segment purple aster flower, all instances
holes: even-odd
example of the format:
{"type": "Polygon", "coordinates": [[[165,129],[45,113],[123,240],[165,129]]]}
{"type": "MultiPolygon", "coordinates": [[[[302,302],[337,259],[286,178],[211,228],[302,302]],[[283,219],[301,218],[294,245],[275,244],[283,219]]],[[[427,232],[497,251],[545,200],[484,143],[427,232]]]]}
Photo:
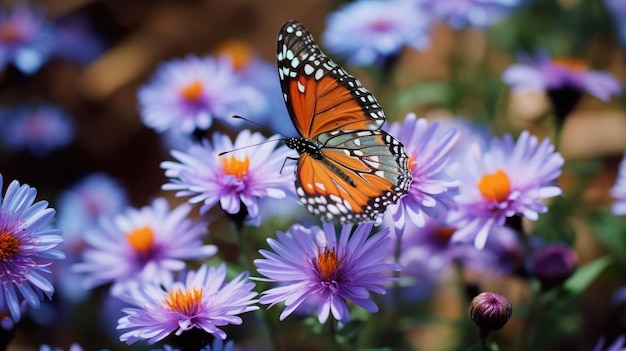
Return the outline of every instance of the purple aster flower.
{"type": "Polygon", "coordinates": [[[191,271],[187,273],[185,281],[178,281],[162,286],[155,284],[151,284],[133,289],[120,297],[137,307],[123,309],[125,316],[118,320],[118,329],[128,329],[125,333],[120,336],[120,340],[130,344],[142,339],[147,339],[150,345],[172,334],[180,336],[183,332],[196,328],[201,329],[217,338],[225,339],[227,334],[219,328],[230,324],[239,325],[244,321],[237,315],[247,312],[257,310],[259,306],[253,306],[257,301],[252,299],[258,294],[252,290],[256,284],[248,281],[247,273],[242,273],[229,282],[225,281],[227,267],[223,264],[216,268],[203,265],[196,271],[191,271]]]}
{"type": "Polygon", "coordinates": [[[69,145],[74,140],[75,132],[73,120],[58,107],[51,105],[40,105],[38,106],[26,106],[13,110],[0,111],[0,113],[5,114],[5,125],[2,129],[3,141],[5,145],[12,149],[28,149],[34,156],[43,157],[53,150],[69,145]]]}
{"type": "Polygon", "coordinates": [[[58,217],[57,225],[64,233],[64,246],[67,257],[55,271],[55,275],[58,282],[58,288],[63,298],[68,298],[75,301],[86,297],[89,291],[84,289],[76,289],[82,279],[80,275],[67,268],[80,260],[80,255],[85,247],[84,234],[96,228],[99,217],[111,217],[123,211],[127,204],[127,198],[125,190],[113,179],[103,173],[94,173],[81,180],[70,188],[61,193],[57,201],[58,217]]]}
{"type": "MultiPolygon", "coordinates": [[[[22,302],[26,301],[31,308],[38,308],[44,295],[50,299],[54,291],[53,285],[46,279],[45,275],[51,272],[49,267],[53,261],[64,258],[64,253],[54,248],[63,242],[60,229],[51,229],[49,226],[55,215],[55,210],[48,207],[48,202],[44,201],[34,202],[37,194],[36,189],[25,184],[21,185],[15,180],[8,185],[4,198],[0,194],[0,273],[0,281],[2,285],[0,300],[0,311],[10,313],[14,321],[19,321],[22,311],[22,302]]],[[[0,190],[4,182],[0,173],[0,190]]]]}
{"type": "Polygon", "coordinates": [[[22,72],[28,74],[34,73],[45,63],[49,56],[54,44],[53,30],[44,17],[42,11],[29,8],[25,3],[19,3],[10,11],[0,11],[0,69],[4,69],[10,62],[22,72]]]}
{"type": "Polygon", "coordinates": [[[402,48],[409,47],[418,50],[423,50],[429,45],[430,39],[429,27],[430,23],[428,17],[421,11],[419,7],[407,1],[397,0],[386,1],[380,0],[362,1],[347,4],[328,16],[326,29],[322,37],[322,41],[329,51],[346,60],[351,64],[360,66],[385,64],[390,59],[398,55],[402,48]]]}
{"type": "Polygon", "coordinates": [[[523,0],[448,0],[444,1],[432,0],[418,0],[422,5],[426,11],[436,17],[446,21],[451,28],[458,30],[468,27],[487,28],[506,17],[517,8],[521,4],[523,0]]]}
{"type": "Polygon", "coordinates": [[[560,174],[564,159],[554,149],[548,138],[539,143],[537,137],[531,136],[528,131],[523,131],[516,143],[510,135],[505,135],[503,139],[493,138],[489,149],[484,151],[477,147],[472,148],[459,175],[464,177],[460,193],[455,199],[459,209],[450,213],[453,225],[458,228],[452,238],[454,242],[473,240],[476,248],[482,249],[485,245],[489,232],[494,225],[503,225],[507,217],[521,215],[531,220],[536,220],[539,213],[547,212],[547,206],[540,200],[559,195],[563,192],[554,181],[560,174]]]}
{"type": "Polygon", "coordinates": [[[276,253],[263,250],[259,251],[264,258],[255,260],[258,272],[266,277],[258,280],[278,283],[280,286],[262,292],[260,303],[272,306],[280,302],[285,302],[285,308],[279,319],[283,320],[309,299],[318,299],[318,321],[323,324],[331,314],[337,320],[347,323],[350,319],[347,303],[351,302],[372,313],[377,312],[379,307],[370,299],[370,292],[385,294],[384,285],[393,278],[385,274],[390,270],[400,270],[399,266],[383,262],[389,252],[388,238],[389,230],[385,229],[369,237],[373,223],[359,225],[352,232],[352,225],[344,225],[338,237],[332,224],[324,222],[321,229],[316,226],[306,228],[298,224],[292,226],[287,233],[277,232],[278,241],[268,237],[267,242],[276,253]]]}
{"type": "Polygon", "coordinates": [[[84,178],[75,184],[70,188],[61,193],[57,201],[58,217],[57,225],[64,233],[66,247],[71,239],[77,239],[82,242],[82,236],[84,232],[91,229],[96,226],[98,219],[103,216],[112,216],[120,212],[127,206],[128,202],[126,191],[122,188],[118,182],[109,176],[103,173],[94,173],[84,178]]]}
{"type": "Polygon", "coordinates": [[[172,155],[180,162],[166,161],[161,164],[166,176],[170,178],[170,183],[163,185],[162,190],[177,190],[177,196],[191,196],[190,203],[204,203],[199,211],[203,214],[218,202],[226,213],[234,215],[246,210],[248,220],[255,224],[259,224],[259,215],[258,200],[263,197],[283,198],[288,194],[294,195],[293,163],[285,162],[286,157],[296,157],[292,150],[284,146],[276,148],[279,138],[275,137],[267,139],[259,133],[252,133],[248,130],[242,130],[233,143],[229,137],[219,133],[214,134],[212,144],[207,140],[192,146],[185,152],[173,150],[172,155]],[[259,147],[248,147],[259,143],[259,147]],[[230,152],[223,155],[218,154],[226,151],[230,152]]]}
{"type": "Polygon", "coordinates": [[[95,30],[94,25],[90,22],[88,18],[80,16],[76,14],[70,14],[55,21],[55,45],[53,49],[52,55],[59,58],[72,61],[79,63],[86,64],[97,58],[105,49],[105,43],[95,30]]]}
{"type": "Polygon", "coordinates": [[[458,138],[460,133],[453,129],[445,131],[438,130],[439,123],[435,122],[429,125],[425,119],[417,119],[414,113],[409,113],[402,124],[394,123],[390,127],[388,132],[404,144],[409,160],[409,165],[413,178],[408,193],[399,200],[397,204],[391,206],[389,210],[395,224],[396,234],[401,235],[406,222],[410,221],[419,226],[424,226],[425,220],[425,215],[436,218],[442,207],[448,208],[454,206],[453,196],[457,194],[460,182],[448,176],[445,171],[451,154],[450,152],[458,138]]]}
{"type": "Polygon", "coordinates": [[[551,58],[545,53],[539,52],[534,59],[526,56],[520,57],[521,63],[512,65],[503,72],[502,78],[505,83],[510,84],[515,92],[534,91],[547,91],[567,87],[575,88],[581,91],[585,91],[603,101],[608,101],[612,95],[619,94],[622,89],[617,79],[609,73],[591,70],[583,61],[569,58],[551,58]]]}
{"type": "Polygon", "coordinates": [[[626,155],[625,153],[619,165],[618,174],[614,186],[610,190],[610,194],[616,199],[611,208],[611,212],[615,215],[626,215],[626,155]]]}
{"type": "Polygon", "coordinates": [[[603,101],[608,101],[612,95],[620,94],[622,90],[620,82],[610,73],[591,70],[583,61],[569,58],[551,58],[544,52],[539,52],[534,59],[526,56],[520,58],[521,63],[512,65],[503,72],[502,78],[504,82],[512,86],[513,92],[539,91],[545,91],[549,98],[558,121],[562,122],[572,111],[582,96],[583,91],[588,93],[603,101]]]}
{"type": "MultiPolygon", "coordinates": [[[[266,108],[257,108],[252,115],[245,116],[260,124],[274,128],[279,129],[282,135],[292,135],[296,133],[295,129],[291,123],[284,123],[289,117],[282,94],[278,73],[275,62],[270,63],[264,60],[257,55],[249,45],[243,42],[231,40],[223,44],[219,50],[220,54],[227,56],[232,60],[235,71],[243,85],[250,86],[260,92],[264,97],[266,108]]],[[[236,124],[236,120],[230,124],[236,124]]]]}
{"type": "Polygon", "coordinates": [[[235,73],[231,60],[227,57],[216,58],[210,57],[199,58],[194,56],[188,56],[184,59],[177,59],[169,61],[160,65],[155,73],[151,82],[141,87],[138,93],[138,98],[143,122],[149,127],[161,132],[171,129],[188,134],[197,129],[208,129],[211,125],[214,118],[230,118],[233,114],[250,115],[258,108],[259,100],[265,108],[263,96],[254,88],[243,85],[235,73]]]}
{"type": "Polygon", "coordinates": [[[114,283],[112,292],[116,295],[128,287],[142,281],[150,281],[158,283],[169,283],[172,279],[172,272],[186,269],[185,259],[203,259],[216,254],[217,248],[213,245],[202,245],[202,239],[207,233],[207,221],[200,219],[187,219],[192,207],[185,203],[171,210],[165,198],[156,198],[151,205],[138,209],[130,208],[124,213],[111,218],[102,218],[98,228],[87,233],[85,240],[91,247],[83,253],[83,262],[74,265],[74,271],[81,273],[87,273],[84,282],[85,286],[92,287],[108,283],[114,283]]]}

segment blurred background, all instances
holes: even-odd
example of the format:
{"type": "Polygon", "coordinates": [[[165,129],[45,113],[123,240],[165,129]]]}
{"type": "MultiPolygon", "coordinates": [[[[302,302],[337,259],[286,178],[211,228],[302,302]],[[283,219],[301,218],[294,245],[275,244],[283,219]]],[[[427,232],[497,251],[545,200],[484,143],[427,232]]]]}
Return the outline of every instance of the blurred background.
{"type": "MultiPolygon", "coordinates": [[[[19,2],[2,0],[0,4],[5,13],[19,4],[38,10],[50,24],[63,29],[64,38],[57,51],[32,72],[8,63],[0,73],[0,134],[8,141],[9,122],[23,106],[54,106],[69,118],[70,131],[66,141],[44,150],[18,143],[0,142],[0,170],[6,183],[14,179],[38,188],[38,199],[46,199],[56,208],[61,193],[89,175],[101,171],[116,181],[126,191],[129,206],[143,207],[155,196],[166,196],[177,202],[172,193],[160,191],[167,179],[158,164],[171,158],[170,149],[163,136],[141,123],[136,92],[149,81],[160,63],[189,55],[232,55],[234,62],[253,55],[274,66],[277,29],[288,18],[302,21],[318,40],[322,37],[329,16],[347,2],[326,0],[213,1],[209,0],[116,0],[100,1],[58,0],[19,2]]],[[[335,59],[376,95],[390,121],[401,121],[409,111],[431,120],[461,117],[476,125],[487,125],[495,136],[527,129],[542,137],[556,137],[555,122],[546,117],[550,102],[542,91],[513,94],[500,78],[503,71],[518,60],[519,54],[547,50],[554,56],[577,57],[593,68],[611,73],[622,83],[626,77],[626,58],[618,24],[601,0],[530,0],[491,27],[453,29],[444,21],[432,21],[429,44],[422,50],[403,48],[390,64],[380,67],[352,65],[340,57],[335,59]]],[[[623,94],[607,102],[585,95],[564,123],[557,147],[568,162],[559,183],[566,191],[576,188],[581,178],[586,182],[575,208],[561,208],[562,220],[537,224],[565,235],[577,252],[580,267],[608,253],[618,262],[602,273],[577,299],[569,300],[563,310],[570,312],[546,323],[562,326],[562,334],[546,344],[555,350],[590,350],[602,335],[611,340],[626,331],[624,306],[611,302],[614,291],[625,284],[626,222],[599,214],[594,222],[576,216],[581,213],[604,213],[613,201],[608,192],[615,182],[618,164],[626,148],[626,115],[623,94]]],[[[143,342],[128,348],[116,339],[115,318],[102,315],[116,303],[104,300],[105,288],[68,308],[59,292],[34,315],[28,316],[17,325],[9,350],[38,350],[43,343],[67,349],[72,342],[78,342],[86,350],[150,349],[143,342]]],[[[443,282],[414,310],[416,319],[404,319],[397,332],[412,350],[466,349],[458,341],[455,327],[441,322],[465,318],[465,303],[452,282],[443,282]]],[[[507,276],[485,281],[484,286],[503,293],[515,304],[528,298],[527,282],[521,277],[507,276]]],[[[282,131],[292,131],[291,122],[283,105],[265,123],[282,131]]],[[[521,325],[514,317],[496,337],[505,342],[515,338],[521,325]]],[[[242,128],[217,119],[211,128],[234,135],[242,128]]],[[[231,230],[222,218],[211,226],[211,233],[231,230]]],[[[290,222],[280,222],[267,231],[288,228],[290,222]]],[[[234,244],[225,239],[224,250],[226,257],[234,244]]],[[[309,350],[294,343],[290,350],[309,350]]],[[[296,339],[307,333],[299,331],[290,335],[296,339]]],[[[232,330],[235,339],[247,337],[232,330]]]]}

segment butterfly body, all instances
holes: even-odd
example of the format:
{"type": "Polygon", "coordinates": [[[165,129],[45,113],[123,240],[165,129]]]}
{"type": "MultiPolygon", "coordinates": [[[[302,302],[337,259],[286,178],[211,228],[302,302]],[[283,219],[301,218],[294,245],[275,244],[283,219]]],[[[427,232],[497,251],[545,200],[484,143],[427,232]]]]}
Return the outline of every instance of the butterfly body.
{"type": "Polygon", "coordinates": [[[306,28],[297,21],[288,21],[279,30],[277,54],[278,69],[284,98],[293,123],[301,137],[285,139],[285,144],[300,154],[296,170],[296,188],[298,196],[309,211],[323,220],[343,223],[372,221],[377,219],[390,204],[394,203],[408,191],[412,177],[407,167],[408,159],[401,143],[380,128],[385,121],[385,115],[372,94],[364,88],[357,79],[349,75],[338,65],[323,54],[306,28]]]}

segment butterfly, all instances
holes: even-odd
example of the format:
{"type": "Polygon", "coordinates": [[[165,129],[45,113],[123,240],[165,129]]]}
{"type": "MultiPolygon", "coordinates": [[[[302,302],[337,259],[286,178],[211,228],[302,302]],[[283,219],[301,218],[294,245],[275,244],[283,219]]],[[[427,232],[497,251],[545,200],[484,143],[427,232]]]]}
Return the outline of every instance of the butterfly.
{"type": "Polygon", "coordinates": [[[298,21],[287,21],[280,28],[277,40],[277,64],[283,96],[291,119],[300,137],[285,138],[285,145],[297,151],[299,156],[296,168],[296,192],[308,211],[325,221],[343,223],[357,223],[377,220],[389,205],[396,203],[407,192],[413,177],[407,167],[408,159],[402,143],[381,129],[386,118],[382,109],[372,94],[362,86],[360,82],[322,52],[307,29],[298,21]]]}

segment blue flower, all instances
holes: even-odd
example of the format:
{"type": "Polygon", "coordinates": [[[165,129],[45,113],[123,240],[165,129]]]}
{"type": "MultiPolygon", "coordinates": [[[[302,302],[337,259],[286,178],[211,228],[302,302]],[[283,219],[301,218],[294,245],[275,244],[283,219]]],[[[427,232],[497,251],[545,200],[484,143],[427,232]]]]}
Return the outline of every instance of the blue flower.
{"type": "Polygon", "coordinates": [[[187,56],[183,59],[177,59],[161,64],[157,69],[151,81],[139,89],[138,96],[142,121],[147,126],[154,129],[158,132],[162,132],[172,129],[180,133],[190,134],[196,129],[206,130],[211,126],[215,118],[230,119],[233,114],[246,116],[251,114],[259,108],[265,108],[265,101],[262,95],[254,88],[243,85],[234,70],[231,60],[227,57],[220,58],[187,56]]]}
{"type": "Polygon", "coordinates": [[[0,10],[0,69],[4,69],[8,64],[13,63],[22,73],[31,74],[38,70],[46,61],[49,57],[54,45],[53,29],[46,21],[42,12],[28,7],[27,5],[20,3],[15,6],[11,11],[4,11],[0,10]]]}
{"type": "Polygon", "coordinates": [[[279,317],[282,321],[304,303],[312,299],[318,303],[318,321],[323,324],[330,315],[338,321],[346,322],[351,319],[347,304],[351,302],[372,313],[377,312],[379,307],[370,299],[370,292],[385,294],[384,285],[393,278],[388,274],[390,269],[399,271],[399,266],[383,263],[389,252],[389,230],[385,229],[371,236],[372,223],[357,226],[353,232],[352,225],[344,225],[338,236],[332,224],[324,222],[322,229],[316,226],[306,228],[298,224],[291,227],[287,233],[277,232],[277,240],[270,238],[266,240],[274,252],[263,250],[259,251],[264,258],[255,260],[258,272],[268,279],[258,278],[260,280],[278,283],[280,286],[264,291],[259,302],[271,306],[283,301],[286,307],[279,317]]]}
{"type": "Polygon", "coordinates": [[[547,212],[547,207],[541,200],[559,195],[563,192],[555,182],[560,173],[564,160],[547,138],[540,143],[537,138],[524,130],[515,142],[509,134],[501,138],[493,138],[489,150],[481,150],[477,145],[469,150],[470,153],[459,170],[459,175],[463,181],[459,195],[455,197],[459,210],[450,212],[451,224],[458,228],[452,238],[453,242],[465,242],[472,240],[478,249],[484,248],[488,235],[493,227],[503,225],[507,217],[521,215],[531,220],[537,220],[539,213],[547,212]]]}
{"type": "Polygon", "coordinates": [[[3,142],[8,147],[12,149],[28,149],[35,157],[43,157],[54,150],[68,145],[74,140],[75,134],[75,127],[72,119],[63,111],[59,107],[52,105],[45,104],[37,106],[23,106],[15,110],[8,110],[0,111],[0,113],[5,114],[5,125],[2,129],[3,142]]]}
{"type": "MultiPolygon", "coordinates": [[[[8,185],[4,198],[0,194],[0,281],[2,285],[0,300],[0,311],[4,312],[9,311],[14,321],[19,321],[22,311],[22,302],[26,301],[31,308],[39,308],[40,302],[45,296],[50,299],[54,291],[53,285],[46,279],[45,275],[50,274],[50,265],[53,260],[63,259],[65,254],[54,248],[63,242],[60,229],[50,229],[50,224],[54,218],[55,210],[48,207],[48,202],[44,201],[34,202],[37,194],[36,189],[25,184],[21,185],[15,180],[8,185]]],[[[0,190],[4,182],[0,173],[0,190]]]]}
{"type": "Polygon", "coordinates": [[[74,270],[79,273],[85,273],[84,285],[89,288],[108,283],[114,283],[112,293],[116,296],[128,288],[141,282],[150,281],[157,283],[168,283],[173,279],[173,272],[185,269],[187,259],[204,259],[217,253],[217,247],[213,245],[203,245],[202,239],[207,233],[208,222],[200,218],[187,218],[191,210],[191,205],[184,203],[170,210],[168,202],[163,198],[156,198],[151,205],[139,209],[129,208],[126,212],[113,217],[103,217],[97,228],[88,232],[84,240],[91,246],[83,254],[83,262],[73,265],[74,270]]]}
{"type": "Polygon", "coordinates": [[[279,139],[275,138],[270,142],[259,133],[252,133],[248,130],[242,130],[233,143],[229,137],[220,133],[214,133],[212,144],[205,140],[200,144],[193,145],[185,152],[174,150],[171,154],[180,162],[164,161],[161,166],[171,181],[163,186],[163,190],[177,190],[177,196],[191,196],[190,203],[203,203],[199,211],[203,214],[218,203],[227,214],[238,214],[244,207],[251,225],[260,223],[258,203],[259,199],[264,197],[283,198],[289,194],[295,197],[293,170],[293,164],[284,166],[286,157],[294,156],[294,151],[284,146],[276,147],[279,139]],[[245,147],[260,144],[257,148],[245,147]],[[221,156],[219,152],[230,152],[221,156]]]}
{"type": "Polygon", "coordinates": [[[416,6],[408,1],[398,0],[385,1],[381,0],[361,0],[345,5],[335,12],[329,15],[326,28],[321,40],[331,53],[347,60],[350,64],[360,66],[385,64],[387,60],[398,55],[402,48],[409,47],[418,50],[424,50],[430,43],[430,34],[429,30],[430,22],[427,16],[416,6]]]}
{"type": "Polygon", "coordinates": [[[421,4],[427,12],[447,22],[450,27],[457,30],[470,26],[480,28],[486,28],[491,26],[506,17],[520,5],[523,0],[447,0],[443,1],[439,0],[418,0],[417,2],[421,4]]]}
{"type": "Polygon", "coordinates": [[[244,322],[238,315],[247,312],[258,310],[258,306],[253,306],[257,293],[252,290],[255,284],[248,281],[247,273],[242,273],[229,282],[226,281],[226,266],[223,264],[216,268],[203,265],[196,271],[188,272],[185,280],[162,285],[154,283],[137,287],[128,291],[120,297],[135,307],[122,309],[126,316],[119,319],[117,329],[128,329],[125,333],[120,336],[120,341],[131,344],[139,340],[146,339],[150,345],[162,339],[171,334],[180,335],[184,332],[196,328],[200,329],[221,339],[225,339],[227,335],[220,327],[228,325],[239,325],[244,322]]]}
{"type": "Polygon", "coordinates": [[[524,56],[520,57],[520,63],[511,65],[502,74],[503,81],[512,86],[513,92],[536,91],[547,91],[555,89],[571,88],[588,93],[603,101],[608,101],[612,95],[621,94],[622,88],[619,82],[612,74],[589,69],[585,62],[570,58],[550,58],[545,52],[539,52],[535,58],[524,56]]]}

